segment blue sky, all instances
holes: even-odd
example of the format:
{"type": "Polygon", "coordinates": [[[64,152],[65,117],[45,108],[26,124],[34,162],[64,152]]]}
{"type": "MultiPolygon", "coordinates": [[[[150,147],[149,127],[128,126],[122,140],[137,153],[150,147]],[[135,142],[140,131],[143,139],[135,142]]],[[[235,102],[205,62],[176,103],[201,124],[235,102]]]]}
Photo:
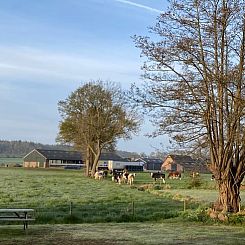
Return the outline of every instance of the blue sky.
{"type": "MultiPolygon", "coordinates": [[[[119,82],[126,88],[133,82],[140,84],[140,67],[143,61],[140,57],[140,50],[135,48],[131,36],[135,34],[140,35],[147,35],[147,27],[154,25],[157,17],[167,6],[166,0],[54,0],[9,0],[0,2],[0,112],[1,116],[0,125],[0,139],[7,140],[24,140],[50,144],[54,144],[58,131],[60,117],[57,110],[57,102],[64,99],[84,81],[101,79],[119,82]]],[[[153,130],[147,122],[143,127],[141,133],[130,141],[119,141],[118,149],[123,150],[149,153],[160,147],[160,141],[165,145],[169,142],[166,137],[150,140],[142,135],[153,130]]]]}

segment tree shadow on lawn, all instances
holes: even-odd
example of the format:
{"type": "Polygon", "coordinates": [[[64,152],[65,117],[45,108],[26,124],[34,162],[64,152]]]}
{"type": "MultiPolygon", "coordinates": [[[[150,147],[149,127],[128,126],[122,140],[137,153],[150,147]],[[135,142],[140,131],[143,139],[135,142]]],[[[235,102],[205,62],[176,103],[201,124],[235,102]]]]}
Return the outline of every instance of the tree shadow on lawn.
{"type": "Polygon", "coordinates": [[[79,237],[81,238],[76,238],[72,237],[72,233],[69,228],[67,233],[66,231],[67,227],[59,228],[57,231],[57,225],[33,226],[26,230],[22,230],[22,226],[13,225],[9,226],[0,226],[0,245],[59,245],[102,245],[127,244],[132,245],[138,243],[132,243],[126,240],[117,241],[110,239],[101,239],[85,238],[79,237]]]}
{"type": "Polygon", "coordinates": [[[245,244],[245,227],[218,225],[203,225],[199,223],[187,223],[166,221],[161,223],[109,223],[68,225],[32,225],[24,232],[22,225],[0,226],[0,245],[74,245],[78,244],[89,245],[114,245],[122,244],[132,245],[181,244],[217,244],[228,245],[237,244],[235,245],[245,244]]]}

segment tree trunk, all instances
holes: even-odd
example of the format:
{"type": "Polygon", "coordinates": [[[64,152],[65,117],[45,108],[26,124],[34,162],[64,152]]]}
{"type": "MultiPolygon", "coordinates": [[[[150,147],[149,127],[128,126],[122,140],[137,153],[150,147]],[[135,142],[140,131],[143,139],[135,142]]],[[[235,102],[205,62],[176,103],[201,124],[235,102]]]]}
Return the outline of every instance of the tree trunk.
{"type": "Polygon", "coordinates": [[[219,193],[219,197],[214,206],[214,209],[217,211],[230,212],[235,212],[235,213],[240,211],[240,183],[235,183],[233,176],[229,175],[226,179],[220,180],[218,182],[219,193]]]}
{"type": "Polygon", "coordinates": [[[85,162],[86,166],[86,172],[85,174],[88,178],[90,171],[90,150],[87,146],[86,151],[86,158],[85,162]]]}
{"type": "Polygon", "coordinates": [[[101,150],[99,150],[95,156],[94,154],[94,159],[92,168],[91,172],[91,176],[94,176],[95,173],[98,165],[99,159],[101,154],[101,150]]]}
{"type": "Polygon", "coordinates": [[[89,174],[89,171],[90,167],[89,169],[90,164],[89,163],[89,159],[86,159],[86,173],[85,174],[88,178],[89,174]]]}

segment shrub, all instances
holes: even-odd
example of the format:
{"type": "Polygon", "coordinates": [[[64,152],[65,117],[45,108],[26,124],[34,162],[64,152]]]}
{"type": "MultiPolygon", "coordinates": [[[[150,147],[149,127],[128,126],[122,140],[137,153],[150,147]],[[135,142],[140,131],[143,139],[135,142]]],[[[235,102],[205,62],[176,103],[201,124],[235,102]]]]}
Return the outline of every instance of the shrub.
{"type": "Polygon", "coordinates": [[[189,221],[203,222],[207,222],[211,220],[206,211],[202,209],[198,209],[194,211],[192,209],[191,211],[189,210],[182,212],[181,216],[184,220],[189,221]]]}
{"type": "Polygon", "coordinates": [[[199,176],[195,176],[197,177],[190,178],[188,185],[188,189],[197,188],[201,186],[202,184],[201,178],[199,176]]]}
{"type": "Polygon", "coordinates": [[[245,223],[245,214],[243,212],[239,212],[239,213],[229,215],[229,223],[236,225],[244,225],[245,223]]]}
{"type": "Polygon", "coordinates": [[[77,216],[73,215],[66,215],[64,218],[64,223],[69,224],[78,223],[79,222],[79,218],[77,216]]]}
{"type": "Polygon", "coordinates": [[[154,188],[154,190],[161,190],[163,188],[159,185],[155,185],[154,188]]]}
{"type": "Polygon", "coordinates": [[[139,191],[143,191],[155,189],[154,188],[152,184],[144,184],[146,185],[142,185],[137,188],[139,191]]]}

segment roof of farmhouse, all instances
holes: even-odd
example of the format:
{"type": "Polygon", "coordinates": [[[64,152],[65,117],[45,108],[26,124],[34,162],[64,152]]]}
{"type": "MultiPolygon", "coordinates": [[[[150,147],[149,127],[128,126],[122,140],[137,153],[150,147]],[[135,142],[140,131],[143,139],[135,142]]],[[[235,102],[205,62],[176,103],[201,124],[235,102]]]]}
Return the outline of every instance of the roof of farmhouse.
{"type": "Polygon", "coordinates": [[[100,160],[108,160],[119,161],[123,161],[127,159],[121,157],[115,153],[113,152],[108,152],[106,153],[101,153],[100,160]]]}
{"type": "Polygon", "coordinates": [[[141,160],[146,163],[158,164],[162,164],[163,160],[156,158],[139,158],[139,160],[141,160]]]}
{"type": "MultiPolygon", "coordinates": [[[[24,157],[24,158],[31,154],[33,152],[37,152],[47,159],[50,160],[82,160],[82,158],[83,158],[81,153],[77,151],[73,151],[57,150],[38,149],[34,149],[24,157]]],[[[100,160],[106,160],[123,161],[124,159],[116,154],[117,153],[109,152],[107,153],[101,153],[100,160]]]]}
{"type": "Polygon", "coordinates": [[[175,163],[192,163],[197,161],[190,156],[186,155],[179,155],[171,154],[167,156],[167,158],[171,157],[175,163]]]}
{"type": "Polygon", "coordinates": [[[42,155],[48,159],[53,160],[82,160],[82,154],[80,152],[76,151],[72,151],[56,150],[50,150],[40,149],[36,149],[36,151],[37,151],[42,154],[42,155]]]}

